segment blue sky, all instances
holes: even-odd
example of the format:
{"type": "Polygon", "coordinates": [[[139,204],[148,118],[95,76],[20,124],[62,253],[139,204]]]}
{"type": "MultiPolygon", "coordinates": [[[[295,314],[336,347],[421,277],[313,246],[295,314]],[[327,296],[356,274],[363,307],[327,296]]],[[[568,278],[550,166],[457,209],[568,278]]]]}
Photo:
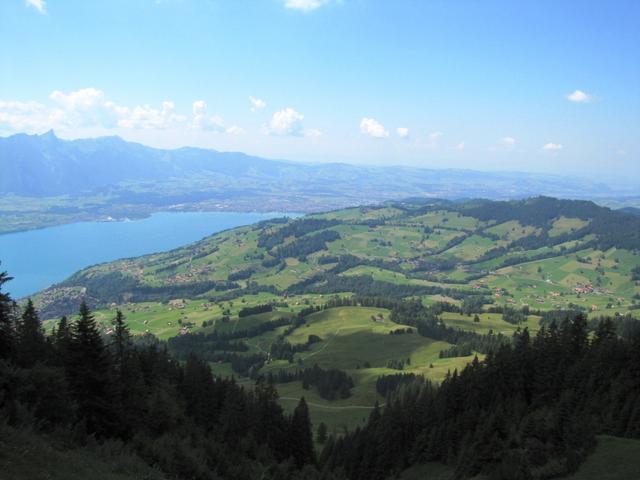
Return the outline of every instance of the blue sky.
{"type": "Polygon", "coordinates": [[[577,174],[628,183],[640,177],[640,5],[639,1],[535,0],[527,1],[381,0],[1,0],[0,13],[0,136],[18,132],[38,133],[53,128],[63,138],[118,134],[124,138],[159,147],[193,145],[303,161],[341,161],[371,164],[403,164],[428,167],[539,171],[577,174]]]}

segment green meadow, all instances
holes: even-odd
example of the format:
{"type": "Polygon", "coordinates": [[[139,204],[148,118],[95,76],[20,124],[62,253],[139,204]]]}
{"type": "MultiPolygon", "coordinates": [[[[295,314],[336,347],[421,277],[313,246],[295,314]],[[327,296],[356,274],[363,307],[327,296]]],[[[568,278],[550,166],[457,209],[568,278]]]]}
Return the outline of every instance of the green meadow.
{"type": "MultiPolygon", "coordinates": [[[[282,406],[290,412],[302,395],[308,399],[314,426],[324,421],[334,433],[360,425],[375,404],[386,401],[376,392],[375,383],[382,374],[415,373],[438,383],[456,369],[462,370],[475,356],[440,358],[440,352],[452,348],[451,344],[421,336],[417,332],[392,335],[393,330],[410,327],[391,322],[390,310],[360,306],[328,308],[314,313],[304,309],[323,306],[332,299],[363,295],[419,298],[426,306],[445,301],[459,309],[468,295],[479,295],[485,303],[476,323],[473,315],[446,311],[439,316],[446,326],[482,335],[500,333],[508,337],[524,326],[533,334],[539,329],[539,317],[531,313],[519,326],[506,322],[500,313],[488,313],[488,307],[539,310],[581,308],[590,315],[639,315],[640,282],[632,278],[640,263],[639,251],[624,247],[624,234],[605,248],[598,243],[599,207],[593,207],[593,219],[569,208],[532,223],[514,207],[513,218],[492,219],[491,204],[407,204],[391,202],[380,206],[344,209],[283,221],[271,221],[225,231],[172,251],[98,265],[79,272],[68,281],[36,295],[35,304],[48,318],[57,319],[71,296],[87,290],[97,304],[96,317],[104,333],[109,334],[117,308],[123,312],[133,335],[151,334],[163,341],[185,334],[230,335],[274,321],[294,322],[301,311],[306,310],[301,325],[283,324],[247,338],[234,338],[247,346],[239,355],[261,355],[266,359],[257,374],[292,372],[315,366],[344,371],[355,383],[349,398],[329,401],[321,398],[314,387],[303,389],[300,381],[277,384],[282,406]],[[297,348],[290,361],[270,358],[271,345],[282,340],[297,348]],[[271,304],[270,312],[239,316],[243,309],[271,304]],[[310,337],[320,341],[305,346],[310,337]],[[402,362],[402,371],[392,368],[402,362]]],[[[210,362],[215,374],[234,377],[248,387],[254,381],[238,374],[228,361],[210,362]]],[[[45,323],[50,330],[54,320],[45,323]]]]}

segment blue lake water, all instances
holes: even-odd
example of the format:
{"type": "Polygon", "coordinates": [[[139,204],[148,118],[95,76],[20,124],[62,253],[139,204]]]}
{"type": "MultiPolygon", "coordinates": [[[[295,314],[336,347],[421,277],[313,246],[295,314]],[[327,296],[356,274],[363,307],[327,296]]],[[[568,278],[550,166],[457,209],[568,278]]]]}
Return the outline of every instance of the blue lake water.
{"type": "MultiPolygon", "coordinates": [[[[4,285],[3,291],[8,291],[15,299],[29,295],[63,280],[76,271],[94,264],[168,250],[199,240],[204,237],[223,230],[285,215],[281,213],[188,212],[173,213],[161,212],[141,220],[122,222],[83,222],[30,231],[0,235],[0,271],[6,271],[15,279],[4,285]]],[[[294,214],[285,214],[289,216],[298,216],[294,214]]]]}

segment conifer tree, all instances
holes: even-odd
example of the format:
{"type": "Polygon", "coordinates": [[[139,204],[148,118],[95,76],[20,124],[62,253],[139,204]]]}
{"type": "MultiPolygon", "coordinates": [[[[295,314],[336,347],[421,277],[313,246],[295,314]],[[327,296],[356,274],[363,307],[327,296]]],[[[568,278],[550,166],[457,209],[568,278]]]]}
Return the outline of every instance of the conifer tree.
{"type": "Polygon", "coordinates": [[[616,339],[616,331],[614,322],[609,318],[603,318],[599,323],[596,329],[593,341],[594,345],[601,345],[612,340],[616,339]]]}
{"type": "Polygon", "coordinates": [[[321,422],[318,427],[317,434],[317,442],[320,444],[324,444],[327,440],[327,427],[325,423],[321,422]]]}
{"type": "Polygon", "coordinates": [[[8,294],[2,292],[2,285],[12,279],[6,272],[0,272],[0,359],[11,359],[14,351],[14,335],[12,317],[12,306],[13,302],[8,294]]]}
{"type": "Polygon", "coordinates": [[[278,397],[278,393],[276,388],[272,382],[261,377],[257,380],[254,390],[254,412],[255,418],[252,423],[256,438],[261,439],[274,451],[278,458],[282,460],[289,456],[289,451],[287,443],[287,423],[283,421],[283,411],[277,401],[278,397]]]}
{"type": "Polygon", "coordinates": [[[67,365],[67,372],[73,396],[78,404],[79,417],[85,420],[87,432],[105,435],[109,433],[114,420],[112,402],[111,366],[109,356],[101,337],[94,317],[84,301],[80,306],[79,318],[73,326],[67,365]]]}
{"type": "Polygon", "coordinates": [[[246,398],[243,394],[243,390],[234,384],[228,389],[222,407],[220,424],[221,422],[222,431],[225,442],[232,444],[240,439],[247,432],[248,424],[246,398]]]}
{"type": "Polygon", "coordinates": [[[46,343],[41,323],[32,301],[29,299],[17,327],[17,353],[18,363],[24,368],[30,368],[36,363],[45,359],[46,353],[46,343]]]}
{"type": "Polygon", "coordinates": [[[62,316],[59,321],[57,327],[53,333],[52,338],[56,355],[56,363],[60,365],[64,365],[67,363],[69,351],[69,347],[71,340],[71,327],[66,316],[62,316]]]}
{"type": "Polygon", "coordinates": [[[313,440],[310,420],[308,406],[304,397],[301,397],[300,401],[295,409],[291,419],[290,428],[291,453],[298,468],[301,468],[303,465],[315,463],[315,456],[313,444],[313,440]]]}
{"type": "Polygon", "coordinates": [[[117,309],[115,321],[113,339],[112,343],[113,347],[113,360],[114,366],[119,376],[123,376],[123,371],[125,367],[127,351],[130,347],[131,343],[130,331],[124,320],[124,316],[120,310],[117,309]]]}

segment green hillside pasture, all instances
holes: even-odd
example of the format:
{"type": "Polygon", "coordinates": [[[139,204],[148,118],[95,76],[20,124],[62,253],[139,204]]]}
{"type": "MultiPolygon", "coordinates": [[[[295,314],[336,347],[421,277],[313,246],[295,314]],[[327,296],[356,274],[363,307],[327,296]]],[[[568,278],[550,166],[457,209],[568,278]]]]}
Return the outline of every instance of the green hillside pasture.
{"type": "Polygon", "coordinates": [[[533,256],[541,254],[552,254],[555,256],[561,255],[561,250],[550,247],[542,247],[538,249],[525,251],[510,251],[498,257],[478,263],[474,263],[472,267],[474,271],[493,271],[501,267],[505,262],[510,261],[514,258],[518,261],[524,257],[525,261],[514,265],[520,265],[528,262],[533,256]]]}
{"type": "Polygon", "coordinates": [[[298,398],[305,396],[311,403],[310,408],[314,424],[324,421],[327,425],[340,431],[343,427],[354,428],[366,417],[362,411],[384,400],[376,393],[375,382],[379,376],[401,373],[416,373],[437,382],[443,381],[448,372],[461,369],[472,360],[473,356],[443,359],[439,359],[439,352],[452,346],[448,343],[435,341],[416,334],[389,335],[388,331],[402,327],[388,321],[388,311],[383,309],[359,307],[339,307],[309,315],[307,326],[300,327],[286,339],[294,344],[304,343],[310,334],[318,335],[324,340],[313,346],[311,350],[297,354],[293,365],[283,361],[274,361],[264,367],[261,373],[274,372],[282,369],[311,367],[316,364],[325,369],[334,368],[344,370],[353,378],[355,386],[349,399],[329,401],[320,398],[313,388],[303,391],[300,381],[278,385],[283,406],[293,409],[298,398]],[[402,371],[387,368],[388,361],[411,359],[402,371]],[[383,314],[386,322],[374,322],[370,316],[383,314]],[[372,368],[364,368],[368,364],[372,368]]]}
{"type": "Polygon", "coordinates": [[[280,271],[276,271],[276,268],[272,269],[267,273],[259,273],[255,274],[250,278],[261,285],[272,285],[281,290],[285,289],[296,283],[308,278],[321,271],[329,269],[326,265],[319,266],[310,264],[306,262],[301,262],[297,259],[289,257],[286,261],[286,267],[280,271]]]}
{"type": "Polygon", "coordinates": [[[496,242],[488,238],[477,235],[471,235],[461,243],[450,250],[448,252],[465,261],[472,261],[479,258],[489,250],[497,246],[500,246],[506,242],[500,241],[496,242]]]}
{"type": "MultiPolygon", "coordinates": [[[[349,369],[345,372],[352,377],[355,385],[349,398],[330,401],[321,398],[313,387],[308,390],[303,390],[301,382],[294,382],[277,385],[280,396],[280,402],[285,409],[292,411],[300,397],[304,396],[309,403],[312,422],[317,426],[320,422],[324,422],[329,428],[330,432],[342,433],[345,428],[351,430],[365,422],[376,401],[382,406],[385,402],[384,398],[377,394],[375,386],[378,376],[402,373],[412,373],[423,376],[435,382],[441,382],[448,374],[456,369],[460,371],[472,360],[474,356],[443,359],[438,358],[439,351],[452,346],[445,342],[432,342],[429,346],[418,351],[411,355],[411,364],[402,371],[382,367],[372,368],[349,369]]],[[[278,363],[279,368],[286,367],[285,363],[278,363]]]]}
{"type": "MultiPolygon", "coordinates": [[[[198,328],[204,319],[216,318],[221,316],[221,309],[214,307],[207,311],[204,306],[205,300],[185,300],[184,308],[178,308],[170,305],[157,302],[150,302],[135,304],[127,304],[118,306],[124,315],[127,325],[133,335],[142,335],[146,333],[151,333],[160,339],[165,340],[171,337],[178,335],[181,327],[180,321],[184,324],[192,321],[198,328]]],[[[116,315],[116,308],[105,310],[99,310],[94,313],[96,320],[104,331],[111,327],[112,321],[116,315]]]]}
{"type": "Polygon", "coordinates": [[[335,219],[343,221],[355,221],[359,222],[368,220],[387,219],[400,217],[405,215],[405,212],[395,207],[356,207],[310,215],[309,218],[314,218],[335,219]]]}
{"type": "Polygon", "coordinates": [[[245,329],[249,329],[263,323],[276,320],[282,318],[290,318],[294,316],[294,313],[284,310],[275,310],[273,311],[252,315],[240,318],[236,317],[232,317],[228,322],[216,321],[214,326],[201,329],[209,333],[216,331],[222,333],[234,332],[245,329]]]}
{"type": "Polygon", "coordinates": [[[376,267],[362,265],[350,269],[342,273],[341,275],[348,276],[361,276],[366,275],[371,276],[374,280],[397,284],[399,285],[422,284],[420,280],[409,279],[402,273],[376,267]]]}
{"type": "Polygon", "coordinates": [[[226,280],[230,272],[245,268],[251,265],[250,255],[257,252],[257,232],[253,231],[248,227],[241,227],[231,232],[222,232],[202,241],[199,246],[204,252],[211,251],[208,255],[194,258],[191,246],[183,247],[169,252],[142,257],[135,260],[135,266],[141,268],[143,272],[145,283],[152,284],[176,275],[188,275],[196,276],[203,275],[210,280],[226,280]],[[176,269],[162,270],[158,269],[172,263],[176,265],[176,269]]]}
{"type": "MultiPolygon", "coordinates": [[[[375,382],[379,376],[401,373],[412,373],[423,376],[435,382],[441,382],[447,375],[455,370],[461,371],[467,364],[473,360],[473,356],[443,359],[438,359],[438,351],[451,346],[445,342],[434,342],[430,354],[425,350],[419,357],[431,359],[428,363],[422,364],[418,367],[411,366],[402,371],[385,368],[377,368],[349,370],[346,372],[353,378],[355,386],[351,391],[352,395],[348,399],[329,401],[322,399],[312,386],[309,390],[303,390],[301,382],[293,382],[285,384],[278,384],[277,388],[279,392],[281,405],[288,411],[293,411],[300,397],[304,396],[310,404],[310,413],[312,421],[316,426],[323,421],[329,428],[330,432],[342,433],[345,428],[351,430],[365,422],[376,401],[383,406],[385,399],[376,393],[375,382]]],[[[412,364],[418,361],[415,355],[412,359],[412,364]]]]}
{"type": "Polygon", "coordinates": [[[454,212],[443,210],[431,212],[424,215],[418,216],[411,219],[411,223],[418,223],[422,225],[431,227],[444,226],[448,228],[463,230],[474,230],[485,223],[473,217],[465,216],[457,212],[454,212]]]}
{"type": "Polygon", "coordinates": [[[562,216],[553,222],[552,227],[549,231],[549,236],[556,236],[567,233],[571,233],[587,226],[591,221],[574,218],[569,218],[562,216]]]}
{"type": "MultiPolygon", "coordinates": [[[[237,374],[232,370],[230,362],[209,362],[210,367],[213,375],[221,377],[233,377],[231,376],[237,377],[237,374]]],[[[249,381],[247,378],[246,386],[250,386],[253,385],[253,381],[249,381]]],[[[238,381],[239,384],[244,382],[238,381]]]]}
{"type": "Polygon", "coordinates": [[[287,339],[293,344],[305,343],[311,334],[319,336],[323,341],[312,346],[310,350],[295,357],[309,367],[316,363],[324,368],[355,369],[367,362],[373,367],[385,367],[388,361],[405,359],[421,349],[429,346],[433,341],[417,334],[390,335],[389,331],[404,327],[388,321],[389,311],[384,309],[357,307],[343,307],[329,309],[309,316],[307,325],[296,330],[287,339]],[[384,321],[372,321],[371,316],[384,315],[384,321]]]}
{"type": "MultiPolygon", "coordinates": [[[[341,275],[348,276],[356,276],[369,275],[375,280],[401,285],[410,285],[433,286],[445,288],[451,288],[450,284],[436,282],[420,279],[408,278],[405,274],[381,268],[361,265],[348,270],[342,273],[341,275]]],[[[469,288],[465,285],[461,286],[456,285],[455,288],[459,290],[466,290],[469,288]]]]}
{"type": "Polygon", "coordinates": [[[498,270],[495,275],[487,277],[487,284],[493,288],[503,288],[512,295],[517,304],[528,304],[536,308],[550,308],[567,307],[569,303],[582,304],[589,309],[592,305],[600,311],[613,300],[617,302],[618,296],[624,298],[621,307],[628,307],[633,296],[640,291],[640,287],[636,286],[630,277],[630,269],[640,263],[640,257],[628,251],[619,251],[615,253],[596,251],[589,249],[576,254],[566,255],[526,263],[498,270]],[[577,295],[573,289],[579,285],[591,283],[598,290],[592,293],[577,295]],[[577,257],[584,260],[578,262],[577,257]],[[562,296],[555,296],[560,292],[562,296]]]}
{"type": "MultiPolygon", "coordinates": [[[[365,424],[376,401],[367,401],[361,405],[357,404],[355,395],[348,399],[329,402],[319,397],[312,387],[310,390],[304,390],[299,381],[286,384],[281,384],[277,386],[280,396],[279,401],[285,411],[291,414],[303,395],[309,406],[310,415],[314,436],[319,424],[323,422],[327,425],[329,434],[342,434],[347,430],[352,431],[358,426],[365,424]]],[[[358,390],[356,386],[352,391],[358,390]]]]}
{"type": "Polygon", "coordinates": [[[524,226],[516,220],[512,220],[491,227],[485,230],[486,232],[500,236],[501,238],[510,242],[531,235],[540,231],[541,230],[529,225],[524,226]]]}
{"type": "Polygon", "coordinates": [[[474,315],[468,316],[462,314],[451,312],[443,312],[441,316],[447,326],[475,332],[479,334],[486,334],[491,331],[505,335],[510,337],[519,328],[527,327],[530,333],[535,334],[539,329],[539,316],[530,315],[525,323],[519,326],[508,323],[502,319],[502,314],[492,313],[487,313],[477,314],[481,322],[473,322],[474,315]]]}
{"type": "MultiPolygon", "coordinates": [[[[426,249],[433,251],[444,249],[448,243],[454,239],[466,235],[462,232],[457,230],[449,230],[436,228],[433,232],[427,235],[422,245],[426,249]]],[[[455,248],[448,252],[454,252],[455,248]]]]}
{"type": "MultiPolygon", "coordinates": [[[[478,263],[473,264],[474,271],[491,271],[497,269],[506,261],[515,258],[519,260],[522,258],[530,259],[539,255],[554,255],[549,258],[560,257],[564,255],[564,250],[573,249],[594,239],[596,236],[588,235],[579,240],[574,240],[551,246],[546,246],[534,249],[524,251],[518,250],[511,251],[493,259],[478,263]]],[[[513,265],[523,265],[530,262],[530,260],[527,260],[513,265]]]]}
{"type": "Polygon", "coordinates": [[[389,227],[385,226],[372,228],[360,225],[340,225],[331,229],[340,232],[342,238],[328,244],[328,249],[331,254],[350,254],[354,252],[370,257],[387,259],[391,257],[404,257],[416,255],[423,235],[416,228],[400,227],[389,227]]]}
{"type": "MultiPolygon", "coordinates": [[[[216,330],[224,332],[251,327],[263,322],[283,317],[289,317],[310,305],[319,305],[324,301],[322,295],[306,295],[288,300],[268,293],[263,292],[255,295],[248,295],[229,301],[215,303],[201,299],[195,300],[183,299],[184,303],[174,305],[156,302],[150,302],[120,305],[111,309],[105,309],[94,312],[95,317],[102,330],[106,331],[111,327],[118,308],[122,311],[132,334],[139,335],[150,333],[163,340],[179,334],[181,326],[191,323],[189,331],[210,333],[216,330]],[[271,312],[239,318],[238,313],[242,308],[274,302],[288,302],[289,307],[279,307],[271,312]],[[230,321],[225,323],[221,321],[225,309],[231,310],[230,321]],[[214,321],[212,326],[202,327],[203,321],[214,321]]],[[[57,320],[45,321],[45,329],[50,330],[57,324],[57,320]]]]}
{"type": "Polygon", "coordinates": [[[397,219],[406,215],[404,211],[395,207],[368,207],[358,207],[359,215],[352,219],[358,221],[378,220],[383,219],[387,220],[392,219],[397,219]]]}
{"type": "Polygon", "coordinates": [[[444,302],[452,304],[452,305],[461,306],[462,301],[449,296],[437,294],[435,295],[431,295],[426,297],[422,297],[422,301],[423,305],[427,306],[439,302],[444,302]]]}

